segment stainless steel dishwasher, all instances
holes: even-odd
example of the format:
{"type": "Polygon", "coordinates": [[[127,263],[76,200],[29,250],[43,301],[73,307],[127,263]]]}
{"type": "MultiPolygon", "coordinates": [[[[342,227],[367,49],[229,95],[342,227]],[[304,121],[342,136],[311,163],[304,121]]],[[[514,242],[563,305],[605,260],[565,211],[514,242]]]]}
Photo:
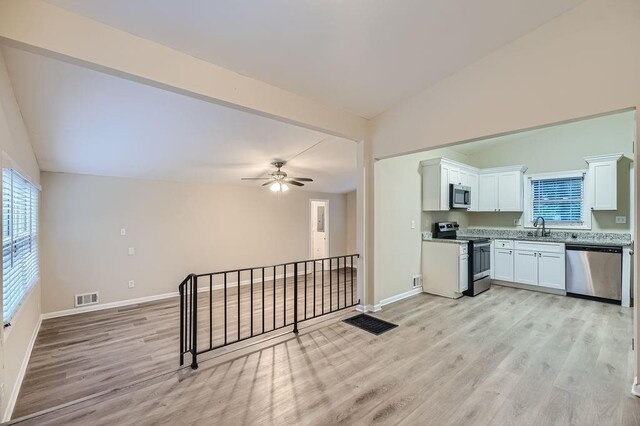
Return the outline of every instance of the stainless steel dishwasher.
{"type": "Polygon", "coordinates": [[[566,244],[566,287],[567,295],[592,299],[613,303],[620,304],[622,293],[622,248],[615,246],[594,246],[574,244],[566,244]]]}

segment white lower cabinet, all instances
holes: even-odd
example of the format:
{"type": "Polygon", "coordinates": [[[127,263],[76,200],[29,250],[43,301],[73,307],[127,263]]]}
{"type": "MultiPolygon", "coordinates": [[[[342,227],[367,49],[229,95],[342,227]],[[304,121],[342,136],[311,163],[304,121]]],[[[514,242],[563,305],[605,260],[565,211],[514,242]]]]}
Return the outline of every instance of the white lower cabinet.
{"type": "Polygon", "coordinates": [[[522,241],[495,240],[493,271],[493,278],[501,281],[512,282],[561,290],[565,290],[565,244],[557,243],[522,241]]]}
{"type": "Polygon", "coordinates": [[[538,285],[538,262],[537,253],[534,252],[515,250],[514,269],[514,281],[518,283],[533,285],[538,285]]]}
{"type": "Polygon", "coordinates": [[[494,273],[493,278],[497,280],[506,281],[514,281],[514,258],[512,249],[507,249],[495,248],[494,255],[494,260],[493,267],[494,273]]]}
{"type": "Polygon", "coordinates": [[[565,253],[539,253],[538,262],[539,278],[538,278],[540,286],[565,290],[565,253]]]}

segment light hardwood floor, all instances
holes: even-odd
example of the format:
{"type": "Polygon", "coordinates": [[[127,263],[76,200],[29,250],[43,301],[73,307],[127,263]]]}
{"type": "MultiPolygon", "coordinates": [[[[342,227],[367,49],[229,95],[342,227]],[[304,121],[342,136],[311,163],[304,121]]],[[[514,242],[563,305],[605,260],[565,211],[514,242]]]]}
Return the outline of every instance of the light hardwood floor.
{"type": "MultiPolygon", "coordinates": [[[[633,372],[633,355],[630,349],[632,326],[631,309],[577,299],[497,286],[477,297],[453,300],[422,294],[386,307],[377,315],[400,326],[378,337],[343,323],[332,315],[305,325],[297,337],[289,334],[202,360],[198,370],[182,369],[24,421],[30,424],[371,424],[539,425],[543,424],[612,425],[640,425],[640,399],[630,395],[633,372]]],[[[119,357],[126,362],[126,353],[119,357]]]]}
{"type": "MultiPolygon", "coordinates": [[[[38,335],[14,411],[13,418],[47,409],[98,393],[122,387],[160,374],[178,369],[179,339],[179,311],[178,298],[45,320],[38,335]]],[[[322,270],[316,271],[315,292],[313,282],[313,274],[307,274],[305,298],[305,275],[299,276],[299,320],[313,316],[315,295],[315,313],[329,312],[357,302],[355,281],[358,274],[353,270],[353,288],[351,284],[352,272],[349,267],[324,272],[324,286],[322,270]]],[[[222,290],[200,292],[198,298],[199,350],[224,343],[224,299],[222,290]],[[210,303],[213,307],[211,319],[209,315],[210,303]]],[[[264,331],[283,326],[286,316],[287,324],[293,323],[293,278],[287,278],[285,303],[285,282],[281,279],[276,280],[275,318],[273,299],[274,287],[272,281],[266,280],[264,288],[264,331]]],[[[251,286],[242,285],[239,294],[236,286],[229,285],[227,292],[227,341],[232,342],[240,337],[245,338],[251,335],[251,286]],[[238,303],[240,303],[240,324],[238,324],[238,303]]],[[[262,332],[262,282],[253,285],[253,325],[254,335],[262,332]]],[[[199,287],[208,287],[208,279],[199,279],[199,287]]],[[[184,363],[191,364],[188,356],[184,363]]]]}

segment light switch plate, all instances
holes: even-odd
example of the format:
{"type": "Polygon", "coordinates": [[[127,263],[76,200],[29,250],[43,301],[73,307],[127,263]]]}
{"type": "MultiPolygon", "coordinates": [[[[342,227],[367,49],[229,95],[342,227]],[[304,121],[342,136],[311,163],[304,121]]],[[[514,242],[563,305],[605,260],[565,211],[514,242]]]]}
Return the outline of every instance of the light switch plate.
{"type": "Polygon", "coordinates": [[[128,283],[128,288],[131,289],[135,287],[135,282],[132,280],[131,279],[128,283]]]}
{"type": "Polygon", "coordinates": [[[120,231],[120,235],[122,236],[126,236],[126,230],[125,228],[121,228],[120,231]]]}
{"type": "Polygon", "coordinates": [[[417,221],[413,220],[411,222],[411,229],[415,229],[416,227],[416,222],[417,221]]]}
{"type": "Polygon", "coordinates": [[[626,224],[627,222],[627,217],[625,216],[616,216],[615,219],[616,224],[626,224]]]}
{"type": "Polygon", "coordinates": [[[130,255],[134,255],[135,253],[135,249],[133,247],[129,247],[128,250],[128,254],[130,255]]]}

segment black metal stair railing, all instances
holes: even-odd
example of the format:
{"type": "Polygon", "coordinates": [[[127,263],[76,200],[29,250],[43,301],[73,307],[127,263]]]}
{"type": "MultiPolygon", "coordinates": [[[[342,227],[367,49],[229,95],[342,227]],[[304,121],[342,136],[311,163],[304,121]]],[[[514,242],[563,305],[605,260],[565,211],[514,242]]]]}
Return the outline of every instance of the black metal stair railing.
{"type": "Polygon", "coordinates": [[[197,355],[289,326],[293,326],[292,332],[298,334],[298,323],[358,305],[356,280],[358,254],[348,255],[300,261],[268,266],[255,267],[201,274],[190,274],[178,285],[180,300],[180,365],[184,365],[184,357],[190,355],[192,369],[198,368],[197,355]]]}

